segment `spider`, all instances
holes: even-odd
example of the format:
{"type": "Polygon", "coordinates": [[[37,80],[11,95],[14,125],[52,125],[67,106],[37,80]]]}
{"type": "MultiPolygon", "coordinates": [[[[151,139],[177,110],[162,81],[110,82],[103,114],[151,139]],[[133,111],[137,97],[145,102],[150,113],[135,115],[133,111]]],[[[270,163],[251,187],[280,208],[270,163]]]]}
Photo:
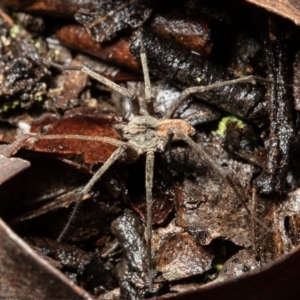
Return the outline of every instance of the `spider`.
{"type": "MultiPolygon", "coordinates": [[[[172,116],[189,95],[196,93],[202,93],[210,90],[240,83],[255,83],[256,76],[249,76],[232,80],[216,83],[206,86],[197,86],[188,88],[183,91],[161,119],[151,116],[147,107],[151,104],[151,88],[146,55],[142,39],[142,35],[140,35],[140,56],[145,84],[145,98],[139,104],[139,114],[134,115],[131,121],[126,125],[115,125],[116,129],[124,141],[117,140],[107,137],[91,137],[80,135],[47,135],[38,137],[44,139],[74,139],[98,141],[104,142],[118,147],[109,158],[93,176],[83,189],[77,200],[70,217],[66,225],[57,240],[61,241],[69,228],[78,210],[81,201],[89,192],[93,186],[101,177],[125,152],[131,157],[136,158],[141,155],[146,155],[145,181],[147,209],[146,228],[147,252],[148,287],[151,293],[153,290],[153,271],[151,250],[152,230],[152,205],[153,201],[152,197],[154,162],[154,156],[155,152],[165,152],[172,141],[184,141],[198,153],[202,158],[208,162],[215,172],[216,172],[228,183],[250,215],[249,209],[245,205],[246,199],[236,186],[233,181],[221,167],[205,152],[201,146],[193,141],[191,137],[195,134],[195,130],[189,123],[184,120],[178,119],[172,119],[172,116]]],[[[130,99],[132,106],[137,105],[137,97],[132,92],[125,88],[120,86],[88,68],[84,66],[83,67],[63,66],[50,61],[45,61],[44,64],[63,70],[74,70],[81,71],[130,99]]],[[[254,217],[253,217],[258,223],[262,223],[254,217]]]]}

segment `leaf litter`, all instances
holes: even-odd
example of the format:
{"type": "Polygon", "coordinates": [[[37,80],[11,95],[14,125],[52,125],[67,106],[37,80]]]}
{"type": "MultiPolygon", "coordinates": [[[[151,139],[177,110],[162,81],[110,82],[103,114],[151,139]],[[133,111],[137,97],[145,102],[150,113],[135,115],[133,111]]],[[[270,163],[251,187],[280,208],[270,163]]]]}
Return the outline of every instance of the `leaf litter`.
{"type": "MultiPolygon", "coordinates": [[[[178,144],[172,148],[168,158],[172,166],[171,177],[175,190],[170,189],[168,193],[175,194],[176,224],[168,217],[174,210],[169,208],[169,212],[160,222],[163,226],[154,230],[157,240],[154,246],[158,255],[157,265],[162,277],[161,282],[166,280],[175,281],[170,285],[174,291],[179,279],[193,278],[201,286],[205,281],[201,275],[211,269],[213,258],[217,257],[224,265],[224,271],[219,274],[222,279],[230,277],[229,273],[241,274],[273,260],[292,249],[298,241],[297,227],[299,208],[297,204],[299,198],[297,189],[285,196],[262,196],[256,193],[254,198],[256,216],[265,221],[267,226],[272,229],[272,235],[256,224],[249,225],[252,219],[245,211],[226,184],[201,161],[197,158],[195,154],[182,145],[178,144]],[[180,257],[189,257],[190,264],[183,264],[180,257]],[[255,243],[251,251],[250,247],[254,238],[255,243]]],[[[246,164],[244,159],[240,162],[228,158],[221,145],[221,138],[213,134],[204,134],[199,129],[196,138],[225,170],[239,178],[241,188],[250,200],[253,195],[250,183],[254,174],[259,172],[257,166],[246,164]]],[[[99,183],[100,192],[95,191],[91,201],[96,202],[100,195],[101,210],[108,204],[116,208],[115,215],[119,215],[124,205],[121,199],[128,203],[128,184],[132,171],[140,168],[138,162],[128,166],[122,163],[108,175],[103,184],[99,183]],[[123,175],[118,174],[124,168],[123,175]]],[[[127,263],[117,250],[112,256],[112,264],[117,265],[118,261],[123,261],[117,266],[122,291],[129,297],[136,293],[125,288],[126,282],[134,282],[132,289],[143,286],[143,280],[135,279],[131,269],[138,270],[143,278],[144,267],[141,262],[136,262],[136,267],[132,266],[134,250],[123,248],[127,263]]],[[[67,208],[57,208],[56,213],[47,209],[36,217],[36,224],[28,222],[26,228],[16,230],[24,237],[38,234],[32,228],[43,225],[46,231],[54,239],[56,233],[51,226],[57,230],[66,220],[68,213],[67,208]],[[42,216],[47,216],[46,220],[40,221],[42,216]]],[[[74,224],[74,232],[79,231],[77,241],[98,237],[95,249],[101,252],[105,235],[110,236],[110,230],[107,224],[104,231],[94,230],[97,226],[97,216],[85,211],[83,202],[84,219],[78,216],[78,225],[74,224]],[[85,222],[89,219],[91,227],[86,230],[85,222]],[[93,230],[95,234],[87,234],[93,230]]],[[[11,208],[7,206],[2,215],[8,222],[25,213],[30,214],[36,202],[29,205],[24,201],[25,210],[20,210],[21,205],[11,208]]],[[[99,290],[100,283],[89,286],[75,281],[91,291],[100,294],[114,288],[106,286],[99,290]]],[[[49,124],[54,130],[61,121],[62,127],[70,122],[76,121],[85,116],[62,119],[49,124]]],[[[88,93],[79,88],[71,98],[83,100],[88,98],[88,93]]],[[[166,162],[160,161],[157,172],[162,174],[162,181],[166,176],[163,171],[166,162]]],[[[84,177],[94,169],[84,164],[78,173],[84,172],[84,177]]],[[[139,219],[135,219],[133,229],[128,225],[124,225],[126,230],[133,231],[139,227],[139,219]]],[[[121,229],[112,229],[115,235],[127,239],[121,229]]],[[[105,160],[102,158],[85,161],[85,163],[97,163],[105,160]]],[[[139,243],[144,243],[141,231],[132,237],[141,239],[139,243]]],[[[67,105],[57,105],[61,111],[71,108],[67,105]]],[[[60,161],[60,156],[50,156],[50,161],[60,161]]],[[[67,152],[58,145],[54,152],[67,152]]],[[[123,218],[136,218],[124,211],[123,218]]],[[[18,177],[13,177],[11,185],[15,187],[18,177]]],[[[16,96],[21,90],[21,85],[16,84],[16,96]]],[[[57,179],[57,182],[67,180],[65,175],[57,179]]],[[[28,91],[24,84],[26,95],[31,88],[36,92],[33,84],[28,91]]],[[[92,246],[84,246],[82,251],[87,251],[92,246]]],[[[108,121],[102,128],[111,128],[108,121]]],[[[87,155],[84,144],[81,152],[87,155]]],[[[70,155],[79,154],[68,149],[70,155]]],[[[158,189],[164,196],[164,187],[158,189]]],[[[41,177],[35,174],[35,182],[41,177]]],[[[143,191],[137,193],[143,199],[143,191]]],[[[76,170],[71,163],[68,168],[76,170]]],[[[253,149],[247,149],[248,153],[252,154],[253,149]]],[[[64,166],[59,173],[65,173],[64,166]]],[[[16,63],[24,62],[16,58],[16,63]]],[[[54,243],[54,248],[62,246],[54,243]]],[[[54,201],[48,196],[47,201],[54,201]]],[[[36,189],[42,188],[38,183],[36,189]]],[[[72,198],[66,206],[71,205],[72,198]]],[[[32,151],[24,149],[20,152],[32,151]]],[[[214,278],[211,274],[206,278],[214,278]]],[[[62,93],[62,99],[67,97],[62,93]]],[[[38,230],[39,235],[44,230],[38,230]]],[[[43,78],[38,74],[37,79],[43,78]]],[[[54,256],[55,261],[60,260],[54,256]]],[[[4,197],[1,202],[6,202],[4,197]]],[[[162,75],[154,71],[158,76],[162,75]]],[[[110,224],[112,220],[106,220],[110,224]]]]}

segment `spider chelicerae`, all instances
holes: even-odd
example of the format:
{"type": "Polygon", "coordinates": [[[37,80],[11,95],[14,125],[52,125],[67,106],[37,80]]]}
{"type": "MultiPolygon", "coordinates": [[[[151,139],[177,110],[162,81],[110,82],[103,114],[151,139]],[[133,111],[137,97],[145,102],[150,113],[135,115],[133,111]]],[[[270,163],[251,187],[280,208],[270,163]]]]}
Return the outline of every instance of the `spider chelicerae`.
{"type": "MultiPolygon", "coordinates": [[[[185,101],[188,96],[194,93],[202,93],[210,90],[240,83],[255,83],[256,77],[250,76],[217,83],[206,86],[196,86],[185,89],[174,102],[161,119],[151,116],[147,108],[151,102],[151,87],[145,50],[143,45],[142,36],[140,36],[140,56],[143,72],[145,84],[145,98],[139,104],[139,114],[134,116],[127,125],[115,125],[116,129],[124,141],[117,140],[107,137],[92,137],[80,135],[47,135],[38,137],[41,139],[74,139],[98,141],[110,144],[118,147],[109,158],[93,176],[83,189],[77,200],[68,222],[59,236],[57,240],[61,241],[69,228],[78,210],[81,200],[88,194],[95,183],[111,166],[116,161],[125,153],[131,157],[136,158],[141,155],[146,155],[145,181],[147,208],[146,231],[148,267],[148,286],[150,291],[153,291],[153,270],[151,250],[152,228],[152,205],[153,201],[152,196],[154,161],[154,156],[155,152],[165,152],[169,145],[173,141],[184,141],[198,153],[202,158],[208,162],[213,170],[226,180],[241,202],[243,204],[246,200],[241,192],[239,191],[231,177],[205,152],[201,146],[192,140],[195,130],[189,123],[184,120],[178,119],[171,119],[175,112],[181,105],[185,101]]],[[[50,61],[45,61],[46,65],[55,67],[61,70],[74,70],[81,71],[130,99],[132,105],[138,105],[137,96],[127,89],[111,81],[99,74],[86,67],[62,66],[50,61]]],[[[249,214],[250,213],[247,207],[244,205],[249,214]]],[[[262,223],[254,217],[257,222],[262,223]]]]}

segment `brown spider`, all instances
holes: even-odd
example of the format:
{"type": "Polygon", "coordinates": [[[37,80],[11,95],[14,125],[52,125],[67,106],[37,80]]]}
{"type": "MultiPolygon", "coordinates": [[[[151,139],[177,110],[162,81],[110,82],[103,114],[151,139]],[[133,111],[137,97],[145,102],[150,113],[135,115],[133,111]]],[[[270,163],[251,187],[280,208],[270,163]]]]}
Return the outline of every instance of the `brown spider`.
{"type": "MultiPolygon", "coordinates": [[[[255,83],[256,76],[249,76],[233,80],[212,84],[208,86],[201,86],[191,87],[184,90],[170,108],[162,119],[158,119],[150,115],[147,108],[151,100],[151,88],[146,56],[141,36],[140,39],[140,54],[145,83],[145,98],[140,105],[140,114],[134,116],[130,122],[126,125],[116,125],[116,128],[125,141],[121,141],[106,137],[91,137],[79,135],[47,135],[38,137],[44,139],[74,139],[98,141],[104,142],[118,147],[109,158],[93,176],[81,192],[80,196],[77,200],[71,215],[65,227],[58,238],[59,241],[63,238],[71,224],[77,212],[81,201],[89,192],[95,183],[108,169],[112,164],[122,156],[124,152],[135,158],[141,155],[146,155],[146,171],[145,178],[147,209],[146,233],[147,243],[148,273],[148,284],[150,292],[153,291],[153,282],[151,252],[152,226],[152,199],[154,156],[154,152],[164,152],[169,144],[175,140],[179,140],[183,141],[196,150],[199,155],[210,164],[212,168],[226,180],[243,204],[245,203],[245,198],[235,185],[233,181],[203,149],[200,145],[194,142],[191,138],[195,132],[194,128],[190,124],[183,120],[179,119],[172,119],[173,114],[189,95],[196,93],[200,93],[230,85],[241,83],[255,83]]],[[[136,105],[137,97],[127,89],[120,86],[97,73],[86,67],[66,67],[47,61],[46,64],[57,68],[61,70],[78,70],[85,73],[123,95],[131,99],[132,105],[136,105]]],[[[261,222],[252,216],[257,222],[261,222]]],[[[244,205],[247,211],[249,212],[248,208],[244,205]]]]}

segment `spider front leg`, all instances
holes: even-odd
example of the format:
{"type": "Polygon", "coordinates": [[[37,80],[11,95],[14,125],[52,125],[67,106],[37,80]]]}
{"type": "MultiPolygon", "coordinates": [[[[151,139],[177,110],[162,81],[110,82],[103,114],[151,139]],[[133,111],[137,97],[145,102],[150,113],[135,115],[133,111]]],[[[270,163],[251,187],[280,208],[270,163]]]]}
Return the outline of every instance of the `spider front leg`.
{"type": "Polygon", "coordinates": [[[72,70],[75,71],[80,71],[86,74],[100,82],[109,87],[113,90],[130,99],[132,110],[134,114],[138,114],[139,112],[139,107],[136,95],[134,94],[129,90],[123,87],[108,79],[100,74],[95,72],[91,69],[85,66],[65,66],[51,62],[53,61],[44,60],[43,62],[46,66],[50,66],[58,69],[62,71],[72,70]]]}
{"type": "Polygon", "coordinates": [[[178,109],[189,95],[196,93],[203,93],[208,91],[211,90],[241,83],[250,83],[254,84],[256,83],[256,79],[260,80],[260,78],[252,75],[241,78],[239,78],[235,79],[212,84],[205,86],[198,86],[190,87],[184,90],[170,107],[163,118],[164,119],[171,119],[176,110],[178,109]]]}
{"type": "Polygon", "coordinates": [[[78,198],[76,200],[75,205],[69,218],[67,223],[57,239],[59,241],[61,241],[70,227],[77,213],[82,200],[89,192],[93,186],[100,178],[110,167],[113,163],[121,157],[123,153],[127,150],[129,146],[124,143],[124,144],[120,146],[117,150],[114,151],[110,157],[102,166],[93,176],[83,189],[80,194],[78,198]]]}
{"type": "Polygon", "coordinates": [[[147,115],[149,115],[149,111],[152,115],[154,112],[154,108],[153,103],[151,100],[151,85],[146,55],[142,37],[141,33],[140,40],[140,53],[142,68],[144,77],[145,89],[145,97],[142,102],[141,105],[141,110],[142,114],[147,115]]]}

